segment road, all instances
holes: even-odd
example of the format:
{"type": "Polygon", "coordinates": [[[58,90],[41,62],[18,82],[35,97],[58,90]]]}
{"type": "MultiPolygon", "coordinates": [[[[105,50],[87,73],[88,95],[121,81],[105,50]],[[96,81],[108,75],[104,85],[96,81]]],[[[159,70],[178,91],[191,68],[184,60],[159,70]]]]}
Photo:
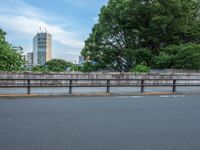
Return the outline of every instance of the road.
{"type": "Polygon", "coordinates": [[[196,150],[200,149],[200,96],[133,96],[131,97],[125,96],[119,97],[74,97],[30,98],[0,99],[0,150],[196,150]]]}

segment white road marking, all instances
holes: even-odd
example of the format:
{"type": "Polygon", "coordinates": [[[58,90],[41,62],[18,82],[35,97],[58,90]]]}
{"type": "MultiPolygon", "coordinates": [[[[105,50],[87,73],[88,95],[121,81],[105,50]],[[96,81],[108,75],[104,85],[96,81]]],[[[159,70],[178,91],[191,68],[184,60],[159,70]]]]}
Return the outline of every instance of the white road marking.
{"type": "Polygon", "coordinates": [[[169,98],[171,96],[167,95],[162,95],[157,97],[165,98],[169,98]]]}
{"type": "Polygon", "coordinates": [[[115,97],[118,98],[143,98],[145,96],[117,96],[119,97],[115,97]]]}
{"type": "Polygon", "coordinates": [[[172,97],[172,98],[185,97],[185,95],[161,95],[157,97],[166,98],[172,97]]]}

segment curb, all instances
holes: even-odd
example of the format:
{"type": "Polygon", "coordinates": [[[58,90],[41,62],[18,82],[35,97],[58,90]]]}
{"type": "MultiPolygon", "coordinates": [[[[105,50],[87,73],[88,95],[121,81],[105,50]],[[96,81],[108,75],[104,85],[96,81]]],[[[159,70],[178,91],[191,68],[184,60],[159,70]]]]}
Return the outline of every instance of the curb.
{"type": "Polygon", "coordinates": [[[31,95],[23,94],[0,94],[0,99],[5,98],[35,98],[43,98],[48,97],[46,98],[53,97],[104,97],[121,96],[151,96],[168,95],[199,95],[200,97],[200,93],[194,94],[195,93],[191,94],[187,93],[188,94],[182,93],[165,92],[146,92],[142,93],[83,93],[67,94],[29,94],[31,95]]]}

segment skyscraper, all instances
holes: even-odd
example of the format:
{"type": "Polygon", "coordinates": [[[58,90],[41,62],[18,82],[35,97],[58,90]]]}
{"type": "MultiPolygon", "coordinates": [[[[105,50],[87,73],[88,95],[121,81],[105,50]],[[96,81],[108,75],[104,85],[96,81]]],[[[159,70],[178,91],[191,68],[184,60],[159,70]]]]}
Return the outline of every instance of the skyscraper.
{"type": "Polygon", "coordinates": [[[47,61],[51,60],[52,56],[52,38],[51,34],[50,34],[46,32],[40,32],[42,33],[37,33],[35,37],[33,39],[33,62],[34,66],[39,65],[44,65],[47,61]]]}
{"type": "Polygon", "coordinates": [[[26,67],[27,69],[31,69],[33,66],[33,54],[34,53],[30,52],[26,54],[26,67]]]}
{"type": "Polygon", "coordinates": [[[84,57],[83,56],[79,56],[78,60],[78,64],[83,64],[84,62],[84,57]]]}

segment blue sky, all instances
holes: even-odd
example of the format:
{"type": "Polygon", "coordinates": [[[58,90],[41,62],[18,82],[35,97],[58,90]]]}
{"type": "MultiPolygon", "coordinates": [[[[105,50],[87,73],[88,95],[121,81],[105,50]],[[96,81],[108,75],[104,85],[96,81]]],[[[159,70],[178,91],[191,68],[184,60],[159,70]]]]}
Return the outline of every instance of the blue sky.
{"type": "Polygon", "coordinates": [[[90,33],[93,26],[98,20],[98,15],[102,6],[106,4],[108,0],[0,0],[0,27],[7,32],[7,40],[11,43],[16,46],[22,46],[24,49],[24,53],[31,52],[32,50],[32,39],[39,29],[40,26],[47,29],[47,31],[51,33],[53,38],[53,49],[52,47],[53,54],[53,58],[59,58],[75,62],[80,52],[84,45],[84,41],[86,40],[90,33]]]}

